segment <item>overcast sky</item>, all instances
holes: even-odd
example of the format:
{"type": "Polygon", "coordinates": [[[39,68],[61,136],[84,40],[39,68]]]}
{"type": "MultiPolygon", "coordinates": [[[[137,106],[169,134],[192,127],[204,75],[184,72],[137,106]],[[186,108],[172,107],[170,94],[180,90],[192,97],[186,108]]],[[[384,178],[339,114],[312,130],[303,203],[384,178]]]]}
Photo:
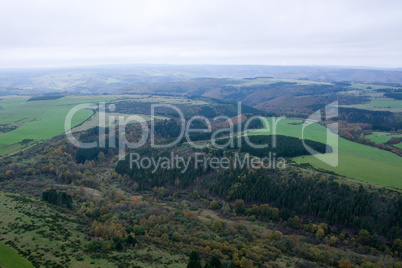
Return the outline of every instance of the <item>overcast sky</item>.
{"type": "Polygon", "coordinates": [[[402,67],[402,0],[386,1],[355,0],[341,1],[271,1],[265,0],[229,1],[211,0],[183,1],[123,0],[104,1],[46,0],[4,1],[0,1],[0,68],[69,66],[132,63],[207,64],[252,64],[275,65],[333,65],[356,66],[402,67]]]}

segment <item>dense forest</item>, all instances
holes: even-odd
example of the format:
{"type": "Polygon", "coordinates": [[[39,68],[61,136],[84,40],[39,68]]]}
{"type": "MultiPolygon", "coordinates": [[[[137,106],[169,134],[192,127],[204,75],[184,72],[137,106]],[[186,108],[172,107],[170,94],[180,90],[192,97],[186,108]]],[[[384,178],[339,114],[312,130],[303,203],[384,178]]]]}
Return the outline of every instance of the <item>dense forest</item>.
{"type": "MultiPolygon", "coordinates": [[[[166,149],[152,149],[150,141],[138,149],[127,149],[125,160],[119,160],[119,128],[107,128],[103,134],[97,126],[74,134],[80,142],[97,142],[104,137],[105,146],[88,149],[77,148],[62,135],[45,142],[29,140],[20,142],[31,145],[18,153],[0,159],[0,199],[2,206],[0,241],[28,259],[35,267],[96,266],[139,267],[143,266],[168,267],[219,267],[223,268],[288,267],[401,267],[402,247],[402,196],[399,189],[380,186],[348,178],[315,166],[293,162],[292,157],[310,155],[305,145],[320,153],[332,152],[332,148],[322,143],[280,135],[249,135],[245,129],[247,119],[256,116],[247,129],[260,129],[264,124],[257,117],[288,112],[290,116],[304,118],[337,98],[343,105],[369,101],[369,96],[354,95],[352,82],[344,82],[303,85],[296,82],[272,82],[260,84],[260,78],[229,80],[200,79],[188,89],[183,85],[192,83],[169,83],[166,87],[175,91],[168,97],[161,84],[135,85],[142,89],[151,87],[158,92],[154,97],[169,101],[178,93],[181,97],[172,101],[184,112],[186,123],[193,116],[204,116],[212,122],[211,132],[202,118],[191,122],[190,129],[204,129],[205,131],[189,134],[190,140],[203,148],[192,147],[185,136],[175,145],[166,149]],[[133,162],[131,154],[151,160],[141,167],[133,162]],[[212,167],[210,160],[215,159],[228,159],[229,165],[212,167]],[[243,100],[253,106],[241,105],[242,115],[238,115],[238,105],[227,101],[243,100]],[[274,159],[285,158],[286,168],[275,168],[274,159]],[[256,166],[241,165],[237,158],[255,160],[256,166]],[[218,149],[211,140],[215,131],[223,131],[214,136],[217,145],[228,145],[218,149]],[[268,166],[257,161],[267,157],[268,166]],[[229,133],[230,121],[234,122],[233,133],[229,133]],[[197,162],[197,157],[206,158],[205,162],[197,162]],[[213,121],[215,117],[224,115],[224,119],[213,121]],[[258,149],[253,145],[268,145],[258,149]]],[[[341,107],[339,117],[325,123],[339,122],[340,136],[376,149],[398,153],[399,134],[402,129],[402,117],[397,112],[373,111],[341,107]],[[393,131],[382,135],[391,137],[388,141],[377,145],[367,137],[376,130],[393,131]]],[[[153,125],[148,121],[149,131],[154,130],[157,145],[169,143],[180,136],[182,124],[175,110],[161,107],[157,112],[153,125]]],[[[124,97],[114,101],[117,113],[149,115],[151,105],[158,101],[141,102],[124,97]]],[[[123,131],[128,141],[137,142],[143,132],[139,124],[129,124],[123,131]]],[[[399,91],[390,87],[389,92],[373,90],[376,94],[383,92],[385,97],[397,99],[399,91]]],[[[1,129],[13,128],[8,125],[0,125],[1,129]]]]}
{"type": "MultiPolygon", "coordinates": [[[[227,149],[239,149],[240,152],[247,153],[260,157],[267,157],[269,153],[274,154],[278,157],[293,157],[310,154],[305,147],[302,140],[297,138],[280,135],[255,135],[251,136],[244,136],[239,139],[237,138],[228,138],[217,140],[216,143],[221,146],[228,145],[224,147],[227,149]],[[259,148],[263,146],[266,148],[259,148]]],[[[327,148],[328,146],[322,143],[309,140],[304,140],[304,143],[312,149],[319,153],[332,152],[332,148],[327,148]]]]}
{"type": "MultiPolygon", "coordinates": [[[[334,180],[320,181],[316,179],[299,177],[295,174],[283,175],[279,172],[263,170],[254,170],[250,172],[238,169],[232,169],[209,177],[203,182],[210,192],[227,200],[243,199],[248,205],[255,203],[268,203],[280,209],[280,217],[285,220],[296,215],[302,216],[311,219],[319,219],[333,225],[359,229],[365,229],[374,234],[386,236],[390,240],[401,236],[402,210],[402,200],[400,196],[387,195],[382,193],[370,192],[361,187],[354,189],[349,186],[339,183],[334,180]]],[[[245,214],[251,211],[244,210],[245,214]]]]}
{"type": "Polygon", "coordinates": [[[398,100],[402,100],[402,93],[392,92],[388,93],[385,93],[384,96],[390,98],[398,100]]]}
{"type": "Polygon", "coordinates": [[[373,129],[386,131],[402,129],[402,116],[397,114],[386,111],[373,111],[351,108],[347,108],[339,107],[339,119],[351,123],[364,123],[371,124],[373,129]]]}
{"type": "MultiPolygon", "coordinates": [[[[130,176],[130,180],[126,181],[127,185],[132,188],[134,183],[139,184],[138,189],[151,189],[155,187],[162,187],[184,189],[190,190],[197,185],[196,180],[201,179],[201,189],[208,189],[209,193],[227,201],[244,200],[246,205],[267,203],[279,209],[279,217],[284,220],[297,215],[308,219],[323,221],[335,226],[341,225],[347,228],[368,230],[370,233],[385,236],[391,240],[401,236],[402,210],[402,198],[397,195],[389,195],[378,192],[369,191],[362,187],[355,188],[339,183],[334,179],[320,181],[313,178],[303,178],[294,173],[285,173],[281,171],[270,169],[254,169],[250,170],[246,168],[234,167],[216,172],[201,166],[197,169],[193,168],[195,163],[191,160],[189,169],[183,173],[183,169],[169,169],[165,170],[139,169],[134,165],[130,169],[128,160],[120,161],[116,168],[116,172],[122,175],[126,174],[130,176]]],[[[239,212],[249,216],[261,217],[259,214],[245,208],[239,212]]],[[[153,157],[169,157],[168,152],[160,153],[154,150],[153,157]]],[[[147,150],[137,152],[142,155],[150,155],[147,150]]],[[[218,154],[218,151],[208,153],[214,155],[218,154]]],[[[271,214],[267,219],[273,219],[271,214]]]]}

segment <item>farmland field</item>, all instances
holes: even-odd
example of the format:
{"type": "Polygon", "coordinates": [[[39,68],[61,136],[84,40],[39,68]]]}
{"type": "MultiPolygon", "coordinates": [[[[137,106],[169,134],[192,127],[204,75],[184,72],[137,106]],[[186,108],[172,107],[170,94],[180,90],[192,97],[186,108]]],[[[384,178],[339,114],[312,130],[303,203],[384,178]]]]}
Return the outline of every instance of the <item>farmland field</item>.
{"type": "Polygon", "coordinates": [[[237,82],[241,82],[242,86],[247,86],[265,84],[270,84],[282,82],[285,83],[296,83],[300,85],[328,85],[332,83],[309,80],[286,79],[284,79],[264,78],[260,77],[262,78],[248,79],[233,79],[233,81],[237,82]]]}
{"type": "MultiPolygon", "coordinates": [[[[386,151],[349,141],[339,137],[339,166],[333,167],[320,161],[312,155],[308,156],[293,158],[298,163],[309,163],[314,167],[332,171],[338,174],[371,183],[391,187],[402,188],[401,173],[402,175],[402,159],[398,156],[392,153],[386,151]]],[[[296,119],[283,119],[277,125],[277,134],[301,138],[302,132],[302,120],[296,119]]],[[[305,129],[305,138],[320,142],[326,143],[326,128],[318,124],[312,124],[305,129]]],[[[257,135],[272,134],[271,129],[264,128],[250,133],[247,135],[257,135]]],[[[273,127],[272,119],[266,119],[264,123],[266,127],[273,127]]],[[[328,158],[334,157],[335,153],[331,153],[324,156],[328,158]]],[[[332,138],[336,138],[335,134],[331,134],[332,138]]]]}
{"type": "MultiPolygon", "coordinates": [[[[400,267],[402,248],[402,166],[400,145],[386,142],[393,137],[402,137],[401,114],[341,109],[332,122],[337,122],[345,139],[327,130],[327,122],[304,125],[305,119],[337,100],[348,107],[378,104],[384,109],[401,109],[398,103],[383,96],[399,97],[402,88],[383,88],[386,84],[367,84],[363,82],[322,80],[268,78],[261,72],[251,76],[246,75],[217,78],[202,77],[184,80],[180,77],[145,77],[143,83],[139,78],[111,74],[96,75],[83,84],[63,89],[63,81],[54,84],[51,77],[45,78],[39,83],[50,82],[53,88],[35,91],[28,87],[5,90],[17,94],[0,96],[0,267],[179,267],[375,267],[379,266],[400,267]],[[74,117],[71,128],[77,140],[84,142],[98,141],[98,146],[86,149],[67,139],[63,129],[66,116],[73,106],[86,103],[74,117]],[[277,140],[278,148],[262,151],[230,138],[236,137],[245,142],[244,134],[252,136],[251,143],[272,145],[272,134],[282,135],[277,140]],[[168,146],[158,149],[149,138],[140,148],[132,148],[123,141],[140,144],[146,129],[140,129],[139,122],[150,127],[156,144],[168,146]],[[310,147],[325,154],[314,154],[298,138],[305,138],[310,147]],[[274,116],[282,115],[290,119],[276,120],[276,132],[272,131],[274,116]],[[100,122],[112,127],[104,132],[96,128],[100,122]],[[100,101],[106,104],[105,114],[97,105],[100,101]],[[183,124],[189,132],[183,138],[183,124]],[[126,155],[125,161],[120,158],[123,148],[126,155]],[[263,163],[256,161],[255,157],[265,158],[263,163]],[[155,127],[150,126],[151,119],[156,121],[155,127]],[[123,119],[128,126],[118,125],[123,119]],[[214,144],[214,137],[221,141],[214,144]]],[[[74,81],[77,76],[64,77],[74,81]]]]}
{"type": "MultiPolygon", "coordinates": [[[[28,143],[31,141],[37,141],[51,138],[64,132],[64,119],[71,108],[80,103],[96,103],[100,101],[107,101],[111,98],[97,97],[64,97],[59,99],[49,100],[31,101],[27,102],[28,98],[13,98],[0,100],[0,105],[2,108],[2,112],[0,116],[0,121],[2,126],[11,127],[11,131],[0,134],[0,155],[14,152],[20,148],[25,147],[21,143],[28,143]],[[22,142],[25,140],[29,142],[22,142]]],[[[93,114],[93,110],[85,109],[77,112],[72,120],[72,126],[77,126],[89,118],[93,114]]]]}
{"type": "Polygon", "coordinates": [[[351,87],[360,89],[364,90],[368,90],[368,91],[381,89],[385,88],[389,88],[398,89],[398,87],[387,86],[383,85],[379,85],[367,83],[352,83],[351,87]],[[369,87],[369,89],[366,88],[369,87]]]}
{"type": "Polygon", "coordinates": [[[402,137],[402,134],[396,134],[385,132],[373,132],[372,134],[364,136],[367,138],[374,142],[374,143],[379,144],[388,142],[392,137],[402,137]]]}
{"type": "Polygon", "coordinates": [[[381,98],[379,99],[373,99],[371,102],[363,104],[353,105],[347,105],[349,106],[344,105],[343,107],[354,108],[369,110],[378,111],[388,111],[396,113],[401,112],[402,112],[402,100],[395,100],[391,99],[381,98]]]}

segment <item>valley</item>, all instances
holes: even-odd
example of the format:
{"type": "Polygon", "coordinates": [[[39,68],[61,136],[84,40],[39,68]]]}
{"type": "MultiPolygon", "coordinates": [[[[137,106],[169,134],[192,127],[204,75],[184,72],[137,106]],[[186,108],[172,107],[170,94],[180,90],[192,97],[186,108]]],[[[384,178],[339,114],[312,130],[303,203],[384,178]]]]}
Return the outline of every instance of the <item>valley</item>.
{"type": "MultiPolygon", "coordinates": [[[[402,183],[401,114],[399,100],[385,99],[384,94],[391,93],[397,97],[402,87],[394,84],[352,82],[272,77],[220,78],[187,78],[166,82],[152,75],[140,83],[130,83],[121,76],[108,75],[102,81],[111,87],[109,94],[101,94],[99,89],[90,93],[38,94],[0,97],[0,253],[0,266],[9,267],[188,267],[193,259],[206,267],[219,262],[221,267],[358,267],[399,267],[401,263],[402,183]],[[89,103],[72,118],[72,134],[78,141],[86,143],[104,141],[105,145],[82,149],[65,137],[64,123],[66,116],[74,106],[89,103]],[[335,101],[339,102],[338,116],[302,127],[313,113],[319,111],[325,116],[325,106],[335,101]],[[328,125],[336,123],[339,131],[337,136],[328,125]],[[193,131],[186,134],[181,132],[183,124],[193,131]],[[143,138],[145,142],[137,149],[128,145],[139,143],[143,138]],[[107,104],[105,113],[99,109],[99,102],[107,104]],[[104,116],[106,127],[99,126],[100,116],[104,116]],[[311,154],[306,145],[323,155],[311,154]],[[133,166],[131,154],[135,154],[138,161],[133,166]],[[124,122],[133,116],[141,121],[124,122]],[[166,161],[175,156],[179,164],[166,161]],[[278,147],[271,146],[275,134],[278,147]],[[243,166],[244,158],[252,164],[243,166]],[[152,106],[159,104],[152,115],[152,106]],[[253,147],[267,144],[268,148],[253,147]]],[[[64,79],[53,83],[64,86],[69,82],[64,79]]]]}

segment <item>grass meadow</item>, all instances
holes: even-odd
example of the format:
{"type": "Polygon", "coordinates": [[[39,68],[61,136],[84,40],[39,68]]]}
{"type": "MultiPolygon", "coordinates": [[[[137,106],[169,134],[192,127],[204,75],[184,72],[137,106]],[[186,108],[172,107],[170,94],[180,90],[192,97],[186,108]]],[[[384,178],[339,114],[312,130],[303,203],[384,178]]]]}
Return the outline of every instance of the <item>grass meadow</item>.
{"type": "MultiPolygon", "coordinates": [[[[339,158],[339,166],[333,167],[321,161],[312,155],[299,157],[292,159],[298,163],[310,163],[313,167],[331,171],[344,176],[383,186],[388,186],[402,189],[402,158],[390,152],[350,141],[343,138],[339,137],[339,146],[338,150],[339,158]]],[[[276,129],[277,134],[301,138],[302,134],[303,121],[299,119],[285,119],[278,122],[276,129]]],[[[327,137],[326,128],[318,124],[314,123],[305,128],[304,138],[320,142],[326,143],[327,137]]],[[[267,118],[263,120],[265,128],[251,132],[247,135],[268,135],[273,133],[272,130],[273,123],[272,118],[267,118]]],[[[335,152],[323,156],[328,158],[335,157],[335,152]]],[[[337,138],[335,134],[330,133],[329,139],[337,138]]]]}
{"type": "MultiPolygon", "coordinates": [[[[0,115],[0,124],[4,126],[11,126],[16,129],[0,134],[0,155],[16,152],[25,146],[20,144],[25,140],[31,140],[36,141],[48,139],[63,133],[64,131],[64,122],[67,114],[75,105],[83,103],[97,103],[101,101],[107,102],[111,98],[101,97],[76,97],[71,96],[53,100],[27,101],[29,98],[12,98],[0,100],[0,107],[2,107],[2,111],[0,115]]],[[[72,119],[72,127],[77,126],[89,118],[94,112],[89,109],[84,109],[77,112],[72,119]]]]}
{"type": "Polygon", "coordinates": [[[401,112],[402,112],[402,100],[398,100],[383,98],[379,98],[381,99],[374,99],[369,102],[369,103],[353,105],[344,105],[343,107],[353,108],[369,110],[378,111],[388,111],[396,113],[401,112]]]}
{"type": "Polygon", "coordinates": [[[34,266],[27,260],[18,254],[17,251],[1,243],[0,244],[0,267],[9,268],[33,268],[34,266]]]}
{"type": "Polygon", "coordinates": [[[402,134],[395,134],[387,132],[372,132],[372,134],[364,136],[367,138],[374,142],[374,143],[379,144],[388,142],[392,137],[402,137],[402,134]]]}

